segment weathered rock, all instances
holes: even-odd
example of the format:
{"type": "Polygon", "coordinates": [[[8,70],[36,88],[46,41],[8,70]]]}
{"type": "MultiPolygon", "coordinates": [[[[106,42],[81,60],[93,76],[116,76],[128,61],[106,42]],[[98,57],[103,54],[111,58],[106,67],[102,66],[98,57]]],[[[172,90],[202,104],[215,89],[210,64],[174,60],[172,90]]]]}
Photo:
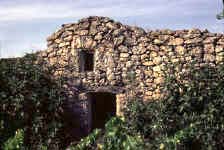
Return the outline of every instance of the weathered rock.
{"type": "Polygon", "coordinates": [[[151,61],[147,61],[142,64],[145,66],[153,66],[155,64],[151,61]]]}
{"type": "Polygon", "coordinates": [[[175,45],[173,46],[183,45],[184,41],[182,38],[176,38],[172,40],[167,44],[170,45],[175,45]]]}
{"type": "Polygon", "coordinates": [[[217,37],[208,37],[202,42],[205,44],[213,44],[217,39],[217,37]]]}
{"type": "Polygon", "coordinates": [[[165,83],[164,82],[164,78],[163,77],[159,77],[154,79],[154,83],[158,85],[159,84],[165,83]]]}
{"type": "Polygon", "coordinates": [[[204,47],[204,52],[207,54],[211,54],[215,52],[215,49],[213,44],[205,44],[204,47]]]}
{"type": "Polygon", "coordinates": [[[151,77],[153,73],[152,70],[145,70],[144,72],[146,76],[147,76],[151,77]]]}
{"type": "Polygon", "coordinates": [[[193,39],[189,39],[184,42],[186,44],[198,44],[202,42],[204,40],[200,38],[195,38],[193,39]]]}
{"type": "Polygon", "coordinates": [[[66,31],[62,33],[61,38],[64,38],[69,36],[74,34],[73,33],[72,31],[71,31],[66,31]]]}
{"type": "Polygon", "coordinates": [[[153,58],[158,56],[158,53],[154,51],[151,51],[150,56],[150,58],[153,58]]]}
{"type": "Polygon", "coordinates": [[[72,46],[71,44],[72,48],[79,48],[77,49],[84,47],[82,45],[82,41],[80,36],[74,36],[73,39],[72,46]]]}
{"type": "Polygon", "coordinates": [[[182,55],[184,55],[186,53],[186,49],[182,46],[177,46],[175,50],[176,50],[177,54],[182,55]]]}
{"type": "Polygon", "coordinates": [[[119,36],[118,38],[114,38],[114,45],[117,46],[118,46],[122,44],[124,40],[124,36],[119,36]]]}
{"type": "Polygon", "coordinates": [[[121,58],[125,58],[129,57],[129,54],[127,53],[121,53],[120,56],[121,58]]]}
{"type": "Polygon", "coordinates": [[[67,45],[66,44],[65,42],[61,43],[60,43],[58,47],[61,48],[67,45]]]}
{"type": "Polygon", "coordinates": [[[73,38],[73,36],[71,35],[69,36],[64,38],[65,41],[71,42],[73,38]]]}
{"type": "Polygon", "coordinates": [[[216,46],[215,51],[216,53],[223,52],[224,51],[224,47],[222,46],[216,46]]]}
{"type": "Polygon", "coordinates": [[[156,39],[154,40],[154,44],[158,45],[162,45],[164,42],[162,40],[156,39]]]}
{"type": "Polygon", "coordinates": [[[125,45],[120,45],[118,48],[119,51],[122,52],[128,52],[128,47],[124,46],[125,45]]]}
{"type": "Polygon", "coordinates": [[[163,60],[162,57],[158,56],[160,57],[155,57],[153,58],[153,62],[156,66],[157,65],[161,64],[163,60]]]}
{"type": "Polygon", "coordinates": [[[107,27],[110,29],[117,29],[118,28],[117,24],[111,23],[113,22],[109,22],[106,24],[106,28],[107,27]]]}
{"type": "Polygon", "coordinates": [[[82,44],[83,42],[82,46],[83,44],[83,48],[87,49],[91,49],[96,46],[96,42],[93,40],[91,36],[85,36],[87,37],[83,37],[82,44]]]}
{"type": "Polygon", "coordinates": [[[95,37],[94,39],[97,40],[102,40],[103,38],[102,33],[98,33],[95,37]]]}

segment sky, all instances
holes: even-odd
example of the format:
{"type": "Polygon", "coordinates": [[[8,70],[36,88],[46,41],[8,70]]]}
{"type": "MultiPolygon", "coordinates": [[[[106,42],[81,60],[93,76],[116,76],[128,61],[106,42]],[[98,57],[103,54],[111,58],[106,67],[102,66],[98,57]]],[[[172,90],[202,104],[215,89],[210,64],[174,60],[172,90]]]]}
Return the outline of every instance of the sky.
{"type": "Polygon", "coordinates": [[[133,25],[152,30],[159,29],[187,29],[192,28],[207,29],[211,32],[224,32],[224,20],[218,21],[215,16],[222,11],[222,0],[0,0],[0,58],[17,57],[23,56],[26,53],[34,52],[38,50],[42,50],[46,49],[46,38],[58,29],[60,28],[61,24],[75,22],[82,18],[90,16],[106,16],[111,18],[124,24],[133,25]]]}

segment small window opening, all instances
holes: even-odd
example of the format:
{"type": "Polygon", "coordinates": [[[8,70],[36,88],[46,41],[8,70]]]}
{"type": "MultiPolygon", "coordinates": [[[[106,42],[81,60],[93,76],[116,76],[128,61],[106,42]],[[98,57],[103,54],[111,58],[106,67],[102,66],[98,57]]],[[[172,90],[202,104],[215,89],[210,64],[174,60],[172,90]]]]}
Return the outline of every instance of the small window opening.
{"type": "Polygon", "coordinates": [[[94,53],[92,52],[82,50],[81,52],[80,50],[80,72],[91,71],[95,70],[94,69],[94,53]]]}

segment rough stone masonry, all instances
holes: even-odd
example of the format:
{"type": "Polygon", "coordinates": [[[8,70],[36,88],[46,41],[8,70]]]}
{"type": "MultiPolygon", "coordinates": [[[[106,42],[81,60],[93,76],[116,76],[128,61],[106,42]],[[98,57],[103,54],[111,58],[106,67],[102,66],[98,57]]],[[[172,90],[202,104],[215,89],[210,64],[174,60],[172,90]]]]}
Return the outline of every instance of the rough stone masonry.
{"type": "Polygon", "coordinates": [[[54,68],[52,73],[55,77],[62,76],[66,76],[68,80],[67,85],[72,98],[73,92],[78,92],[80,102],[86,99],[85,93],[101,91],[111,92],[116,94],[117,102],[117,114],[121,114],[121,110],[122,106],[129,94],[137,94],[145,100],[159,99],[161,95],[160,89],[164,79],[164,69],[171,63],[178,63],[180,67],[174,71],[183,73],[185,65],[193,61],[197,61],[197,66],[202,66],[205,64],[216,65],[223,62],[224,46],[224,35],[217,33],[211,33],[206,30],[202,31],[198,29],[182,30],[173,31],[168,29],[164,30],[146,31],[141,28],[132,26],[124,25],[109,18],[103,17],[92,16],[87,18],[82,19],[77,23],[65,24],[57,31],[47,38],[48,48],[44,51],[40,51],[39,54],[46,64],[54,68]],[[73,90],[73,87],[80,87],[78,91],[73,90]],[[135,82],[135,87],[130,87],[133,81],[135,82]],[[136,92],[130,92],[130,89],[136,92]],[[133,73],[134,77],[132,78],[133,73]]]}

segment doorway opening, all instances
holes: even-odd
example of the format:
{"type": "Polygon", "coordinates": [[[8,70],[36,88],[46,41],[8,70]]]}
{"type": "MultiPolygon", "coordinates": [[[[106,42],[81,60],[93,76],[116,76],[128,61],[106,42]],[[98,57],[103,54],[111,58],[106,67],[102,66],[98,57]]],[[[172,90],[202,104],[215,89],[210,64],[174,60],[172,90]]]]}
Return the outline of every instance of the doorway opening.
{"type": "Polygon", "coordinates": [[[93,129],[100,128],[102,128],[101,129],[105,127],[105,123],[112,117],[116,115],[116,95],[112,93],[104,92],[91,92],[93,93],[89,93],[89,113],[88,117],[89,121],[89,129],[90,133],[93,129]]]}

